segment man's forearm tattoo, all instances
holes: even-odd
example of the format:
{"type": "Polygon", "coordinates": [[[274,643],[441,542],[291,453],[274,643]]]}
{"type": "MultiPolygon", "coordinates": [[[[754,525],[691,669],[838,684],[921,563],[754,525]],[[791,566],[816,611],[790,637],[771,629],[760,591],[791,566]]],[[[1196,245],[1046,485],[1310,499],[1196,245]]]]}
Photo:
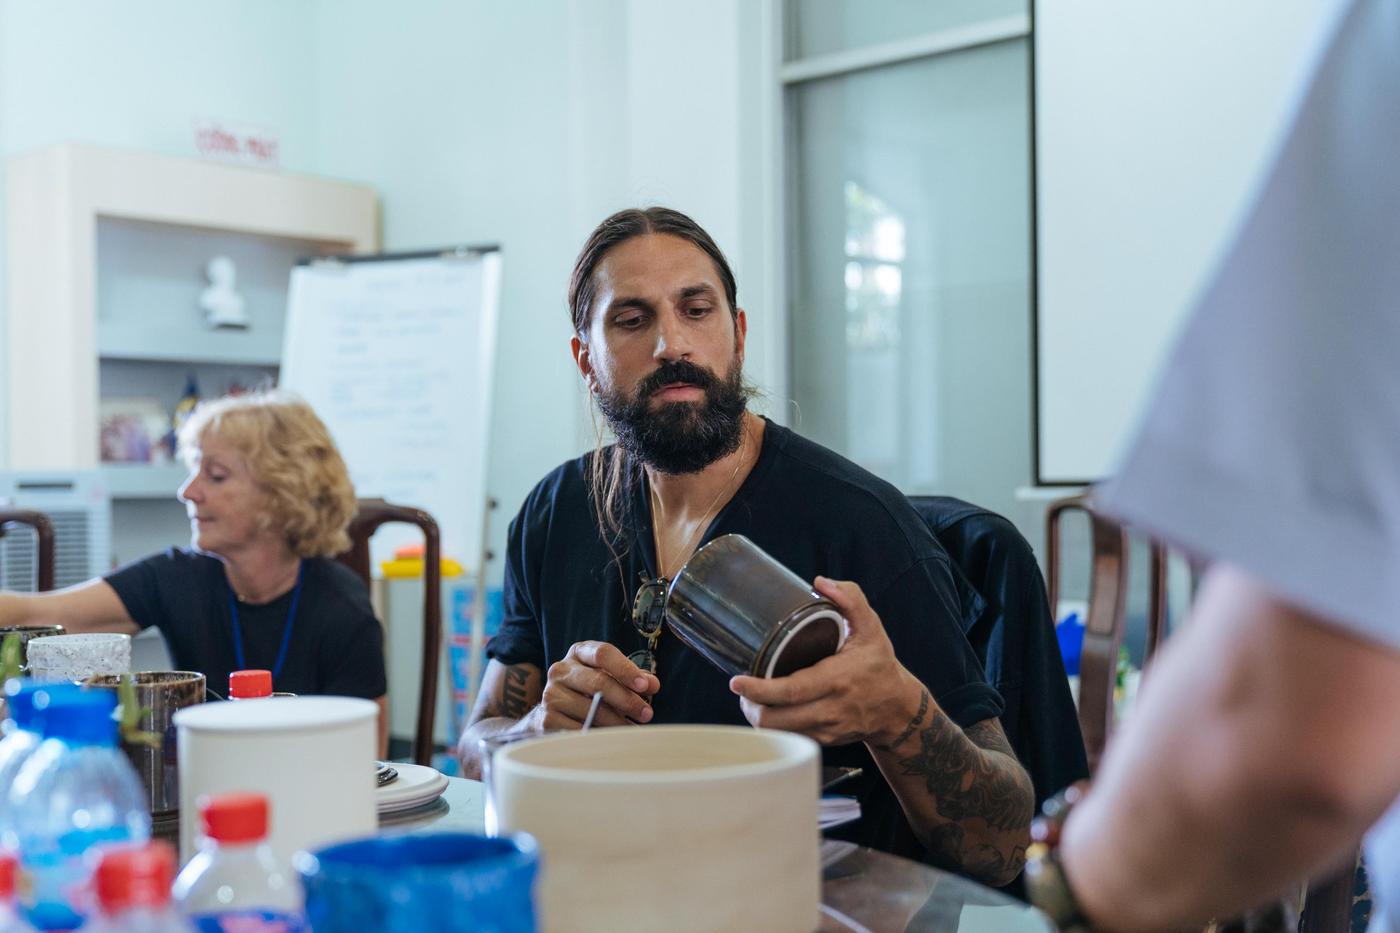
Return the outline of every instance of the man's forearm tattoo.
{"type": "Polygon", "coordinates": [[[526,686],[529,676],[529,667],[525,665],[507,666],[502,691],[501,702],[495,712],[497,716],[513,719],[519,719],[526,715],[530,706],[527,699],[526,686]]]}
{"type": "Polygon", "coordinates": [[[881,750],[892,751],[907,740],[915,731],[922,722],[927,713],[930,702],[930,696],[927,690],[922,690],[921,698],[917,713],[910,721],[904,731],[889,744],[878,746],[881,750]]]}
{"type": "Polygon", "coordinates": [[[1010,747],[995,728],[984,724],[974,725],[964,732],[946,716],[937,716],[919,735],[920,748],[916,753],[897,761],[904,775],[922,777],[939,815],[956,823],[970,816],[981,817],[995,831],[1019,830],[1028,825],[1033,814],[1033,795],[1029,794],[1010,747]],[[982,749],[1003,753],[1011,760],[1005,761],[980,754],[982,749]]]}
{"type": "Polygon", "coordinates": [[[929,829],[924,843],[937,864],[954,872],[965,869],[963,847],[964,831],[960,824],[953,822],[947,822],[936,825],[929,829]]]}
{"type": "Polygon", "coordinates": [[[1015,846],[1009,855],[988,844],[982,844],[973,847],[962,855],[962,869],[977,876],[1008,878],[1013,877],[1020,872],[1025,863],[1026,846],[1015,846]]]}
{"type": "Polygon", "coordinates": [[[950,870],[986,877],[1005,877],[1014,875],[1019,872],[1025,861],[1025,847],[1017,845],[1008,853],[1004,853],[992,845],[980,844],[964,850],[965,833],[960,823],[948,822],[934,827],[930,830],[925,844],[936,863],[950,870]]]}

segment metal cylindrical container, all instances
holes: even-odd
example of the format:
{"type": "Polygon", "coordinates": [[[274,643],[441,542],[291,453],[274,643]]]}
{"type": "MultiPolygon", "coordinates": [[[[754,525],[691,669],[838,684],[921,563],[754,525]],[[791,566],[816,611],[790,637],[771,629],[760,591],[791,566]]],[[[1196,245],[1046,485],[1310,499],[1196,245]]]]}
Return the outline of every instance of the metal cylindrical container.
{"type": "Polygon", "coordinates": [[[22,666],[27,666],[27,645],[31,639],[65,634],[66,630],[63,625],[19,625],[0,627],[0,642],[4,641],[10,634],[19,636],[20,656],[20,662],[22,666]]]}
{"type": "Polygon", "coordinates": [[[814,592],[809,585],[743,535],[731,534],[715,539],[696,552],[669,585],[665,610],[666,621],[683,641],[728,675],[746,674],[763,677],[784,676],[835,653],[845,641],[846,625],[835,605],[814,592]]]}
{"type": "Polygon", "coordinates": [[[179,787],[177,731],[173,722],[176,711],[205,702],[206,682],[203,673],[183,671],[161,671],[120,674],[95,675],[86,681],[88,685],[117,690],[122,676],[130,676],[133,682],[137,706],[142,710],[135,729],[159,737],[159,743],[150,745],[122,740],[123,749],[133,764],[146,791],[152,817],[157,820],[177,813],[180,804],[179,787]]]}

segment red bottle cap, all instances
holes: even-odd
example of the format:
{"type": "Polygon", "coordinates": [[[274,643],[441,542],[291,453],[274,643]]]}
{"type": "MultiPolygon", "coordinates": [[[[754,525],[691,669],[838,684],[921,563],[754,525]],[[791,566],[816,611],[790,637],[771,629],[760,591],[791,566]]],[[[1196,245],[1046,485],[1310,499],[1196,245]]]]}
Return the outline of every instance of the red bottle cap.
{"type": "Polygon", "coordinates": [[[273,691],[271,672],[267,670],[252,669],[231,672],[229,679],[229,699],[244,699],[270,697],[273,691]]]}
{"type": "Polygon", "coordinates": [[[260,841],[267,836],[268,802],[264,795],[253,793],[229,793],[200,798],[198,803],[206,836],[222,843],[243,843],[260,841]]]}
{"type": "Polygon", "coordinates": [[[4,853],[0,855],[0,902],[7,902],[13,900],[15,893],[15,881],[17,862],[15,855],[4,853]]]}
{"type": "Polygon", "coordinates": [[[154,841],[140,846],[119,847],[103,852],[95,874],[95,884],[98,900],[105,914],[114,914],[132,907],[162,907],[169,903],[176,859],[173,847],[168,842],[154,841]]]}

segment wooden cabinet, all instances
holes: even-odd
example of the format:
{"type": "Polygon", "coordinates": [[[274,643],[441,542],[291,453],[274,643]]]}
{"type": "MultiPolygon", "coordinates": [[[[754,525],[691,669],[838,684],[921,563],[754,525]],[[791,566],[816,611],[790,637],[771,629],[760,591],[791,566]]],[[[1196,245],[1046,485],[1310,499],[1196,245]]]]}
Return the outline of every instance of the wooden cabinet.
{"type": "MultiPolygon", "coordinates": [[[[64,144],[9,159],[6,183],[6,387],[8,467],[12,469],[89,468],[99,465],[98,412],[106,361],[184,367],[193,364],[275,371],[280,357],[287,274],[297,258],[309,255],[372,252],[378,245],[375,192],[363,185],[93,146],[64,144]],[[235,258],[253,324],[246,330],[208,330],[197,304],[206,259],[222,254],[235,258]]],[[[127,375],[112,373],[114,392],[136,391],[127,375]]]]}
{"type": "Polygon", "coordinates": [[[101,470],[113,499],[162,499],[171,502],[182,471],[171,463],[103,465],[98,444],[102,399],[153,398],[168,413],[193,375],[204,397],[220,395],[231,385],[253,386],[275,378],[280,361],[289,270],[306,256],[374,252],[378,246],[377,200],[372,188],[359,184],[88,145],[63,144],[10,158],[6,173],[5,364],[3,400],[8,470],[101,470]],[[198,304],[208,260],[219,254],[233,258],[250,324],[246,329],[210,329],[198,304]]]}

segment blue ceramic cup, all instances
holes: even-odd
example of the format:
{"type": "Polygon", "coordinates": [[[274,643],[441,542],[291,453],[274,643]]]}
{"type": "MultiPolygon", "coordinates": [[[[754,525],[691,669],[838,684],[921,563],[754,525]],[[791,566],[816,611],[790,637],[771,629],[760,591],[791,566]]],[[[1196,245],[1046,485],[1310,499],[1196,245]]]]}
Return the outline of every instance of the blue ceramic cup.
{"type": "Polygon", "coordinates": [[[425,833],[367,838],[335,845],[310,853],[298,853],[295,862],[305,887],[307,920],[316,933],[346,933],[373,930],[385,933],[419,933],[423,931],[478,931],[482,933],[532,933],[536,929],[532,892],[539,862],[535,840],[524,833],[498,839],[458,833],[425,833]]]}

